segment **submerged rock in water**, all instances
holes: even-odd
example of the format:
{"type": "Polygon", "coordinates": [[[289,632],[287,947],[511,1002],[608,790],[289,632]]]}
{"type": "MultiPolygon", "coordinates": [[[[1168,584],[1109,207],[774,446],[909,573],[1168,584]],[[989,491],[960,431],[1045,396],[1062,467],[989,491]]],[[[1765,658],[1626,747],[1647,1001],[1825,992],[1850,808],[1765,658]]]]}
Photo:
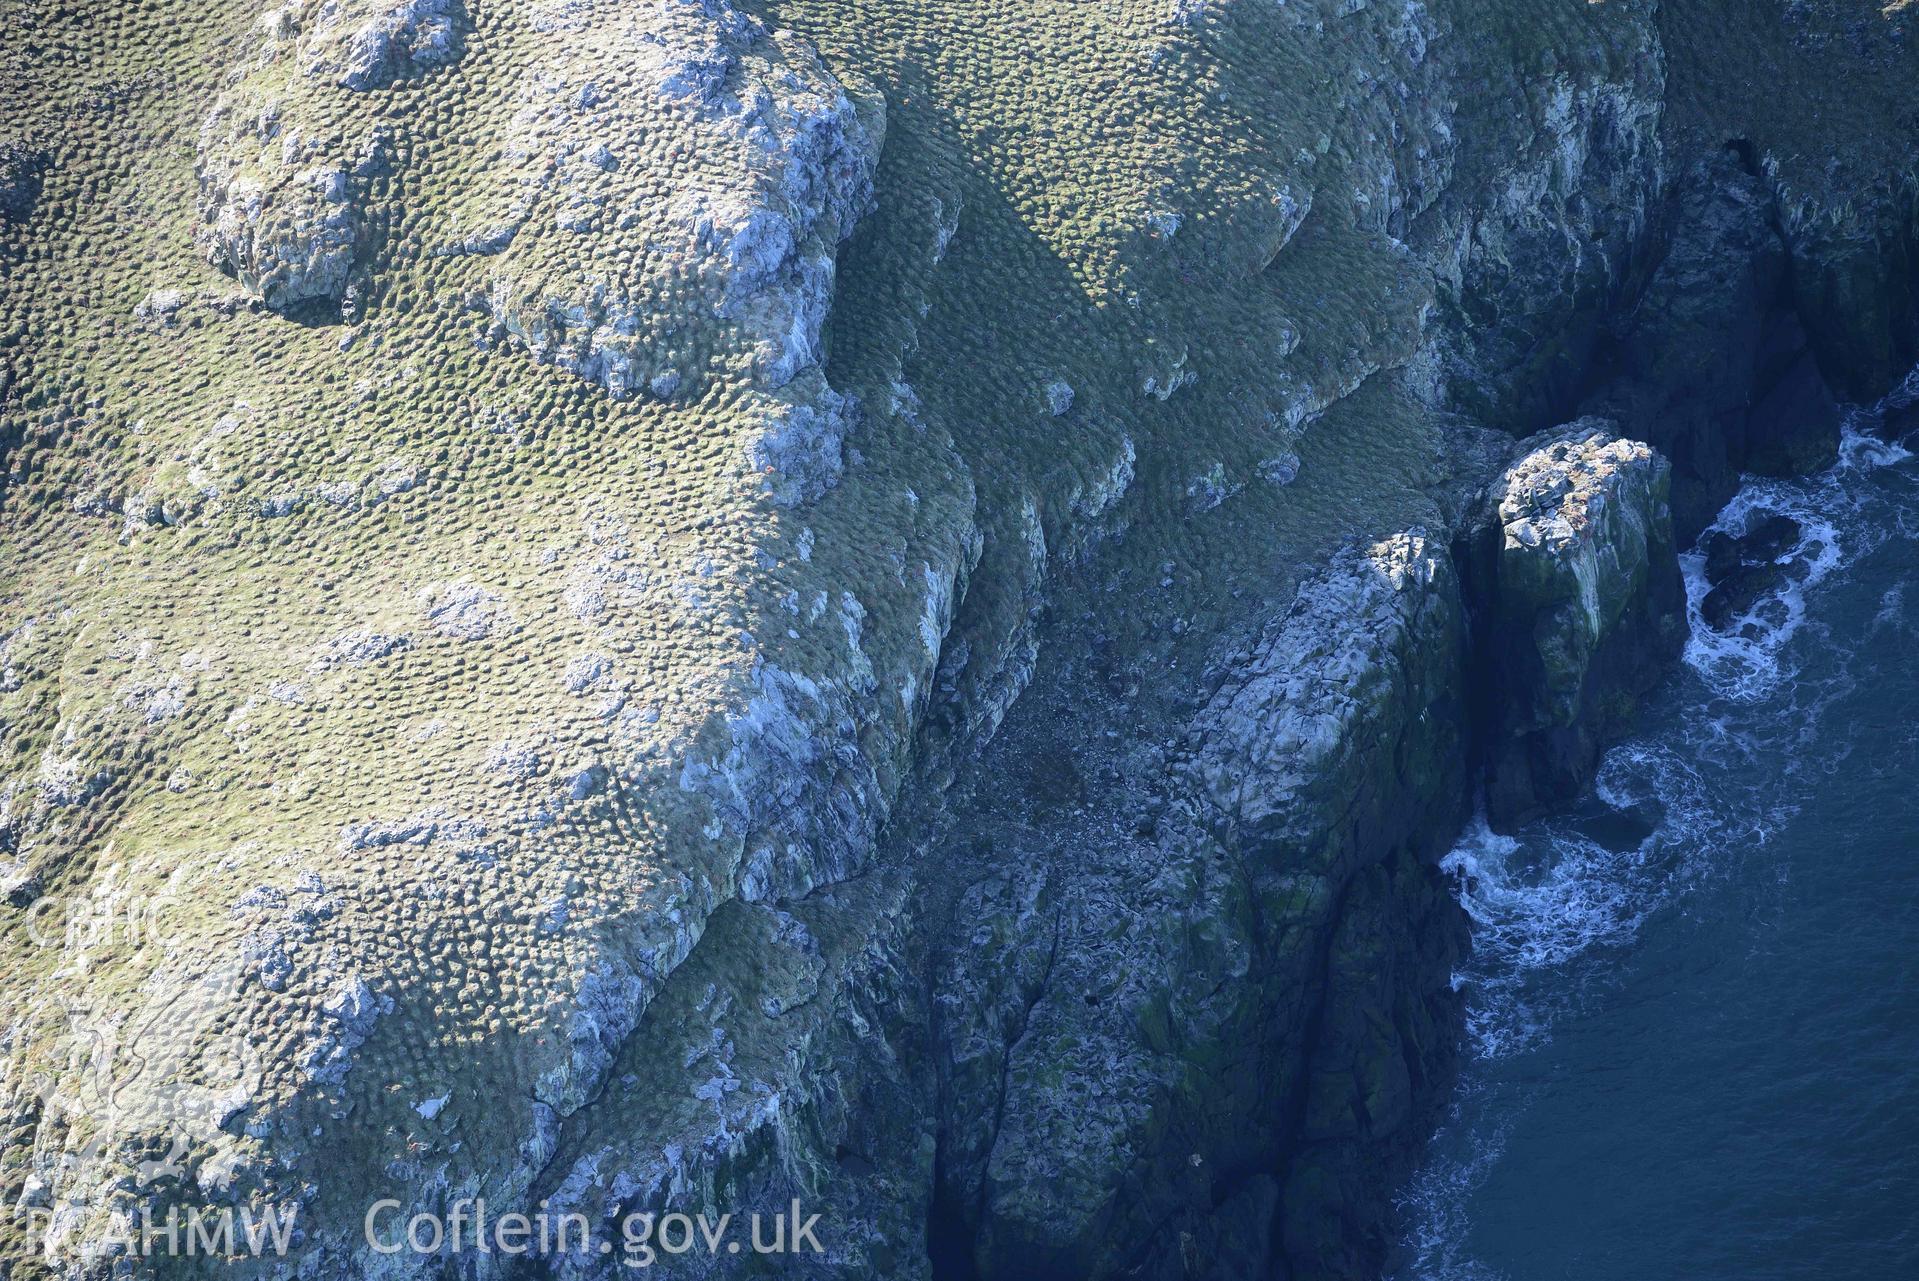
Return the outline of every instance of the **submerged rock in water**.
{"type": "Polygon", "coordinates": [[[1488,819],[1503,829],[1575,796],[1590,783],[1601,749],[1632,723],[1637,703],[1684,641],[1684,601],[1668,503],[1671,470],[1665,460],[1643,443],[1618,439],[1604,421],[1581,420],[1538,441],[1490,487],[1477,527],[1466,535],[1469,596],[1475,607],[1486,747],[1488,819]]]}
{"type": "Polygon", "coordinates": [[[1701,615],[1706,624],[1717,631],[1727,631],[1735,621],[1744,617],[1762,600],[1781,586],[1788,579],[1784,567],[1769,563],[1741,564],[1733,567],[1702,601],[1701,615]]]}
{"type": "Polygon", "coordinates": [[[1702,543],[1706,558],[1706,576],[1711,588],[1701,605],[1701,617],[1714,630],[1726,631],[1734,621],[1746,616],[1760,601],[1795,576],[1788,557],[1803,539],[1803,526],[1791,517],[1776,514],[1763,520],[1738,537],[1715,531],[1702,543]]]}
{"type": "Polygon", "coordinates": [[[1751,563],[1776,560],[1790,552],[1803,538],[1803,526],[1790,516],[1775,514],[1759,522],[1735,541],[1742,560],[1751,563]]]}

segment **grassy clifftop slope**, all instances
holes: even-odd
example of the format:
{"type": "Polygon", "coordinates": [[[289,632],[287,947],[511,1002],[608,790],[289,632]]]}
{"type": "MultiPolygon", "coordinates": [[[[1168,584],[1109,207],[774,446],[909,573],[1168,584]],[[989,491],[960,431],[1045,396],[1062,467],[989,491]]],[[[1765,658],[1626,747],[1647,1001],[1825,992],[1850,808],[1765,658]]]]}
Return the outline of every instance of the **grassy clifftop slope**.
{"type": "MultiPolygon", "coordinates": [[[[1912,14],[1870,6],[1346,0],[892,4],[858,0],[297,0],[285,5],[0,0],[0,448],[0,819],[4,1153],[5,1255],[67,1277],[103,1270],[142,1205],[300,1205],[303,1255],[323,1276],[422,1275],[437,1263],[367,1255],[359,1223],[371,1197],[522,1205],[624,1143],[622,1205],[705,1187],[755,1197],[830,1185],[862,1095],[848,1009],[914,1026],[927,950],[917,911],[953,890],[915,862],[955,791],[997,832],[991,769],[1038,780],[1056,738],[1171,736],[1208,694],[1202,677],[1343,548],[1447,520],[1461,473],[1456,413],[1527,432],[1573,411],[1602,325],[1659,260],[1668,195],[1694,158],[1741,138],[1772,174],[1826,378],[1857,396],[1913,350],[1912,14]],[[652,1106],[599,1107],[618,1081],[658,1082],[652,1106]],[[1093,669],[1127,705],[1110,723],[1083,679],[1093,669]]],[[[942,1098],[932,1045],[907,1054],[893,1132],[926,1138],[855,1199],[894,1254],[849,1245],[836,1266],[902,1276],[922,1268],[942,1098]]],[[[1304,891],[1294,954],[1323,953],[1345,890],[1304,891]]],[[[1119,1148],[1158,1162],[1161,1105],[1119,1148]]],[[[1126,1182],[1119,1164],[1087,1173],[1094,1201],[1126,1182]]]]}

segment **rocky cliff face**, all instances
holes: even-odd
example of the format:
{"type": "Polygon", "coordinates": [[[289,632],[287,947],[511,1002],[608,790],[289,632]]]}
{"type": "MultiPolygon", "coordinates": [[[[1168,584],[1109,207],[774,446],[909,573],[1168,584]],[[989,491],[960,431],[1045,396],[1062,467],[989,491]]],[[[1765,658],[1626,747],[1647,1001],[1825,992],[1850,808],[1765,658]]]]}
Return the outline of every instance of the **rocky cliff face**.
{"type": "MultiPolygon", "coordinates": [[[[530,1258],[376,1251],[362,1227],[368,1206],[575,1210],[615,1241],[632,1213],[817,1210],[824,1253],[781,1260],[796,1276],[1355,1278],[1375,1269],[1391,1236],[1387,1193],[1449,1071],[1463,923],[1434,864],[1478,798],[1506,821],[1577,792],[1672,639],[1672,557],[1743,470],[1814,466],[1831,444],[1835,399],[1883,392],[1918,347],[1909,13],[1847,6],[1306,0],[1142,6],[792,3],[214,4],[164,16],[129,2],[91,19],[29,0],[5,59],[29,91],[0,124],[5,583],[0,605],[0,846],[7,896],[1,1249],[16,1268],[85,1275],[613,1276],[622,1259],[570,1244],[530,1258]],[[138,1259],[125,1230],[145,1215],[237,1205],[299,1214],[287,1260],[138,1259]]],[[[764,1261],[696,1251],[657,1261],[674,1275],[743,1275],[764,1261]]]]}
{"type": "Polygon", "coordinates": [[[1571,801],[1590,785],[1602,749],[1631,729],[1637,698],[1652,689],[1685,640],[1685,598],[1672,531],[1669,464],[1646,444],[1613,438],[1606,423],[1586,420],[1549,434],[1501,475],[1484,497],[1476,523],[1464,533],[1462,550],[1482,644],[1473,687],[1484,718],[1487,816],[1499,829],[1571,801]]]}

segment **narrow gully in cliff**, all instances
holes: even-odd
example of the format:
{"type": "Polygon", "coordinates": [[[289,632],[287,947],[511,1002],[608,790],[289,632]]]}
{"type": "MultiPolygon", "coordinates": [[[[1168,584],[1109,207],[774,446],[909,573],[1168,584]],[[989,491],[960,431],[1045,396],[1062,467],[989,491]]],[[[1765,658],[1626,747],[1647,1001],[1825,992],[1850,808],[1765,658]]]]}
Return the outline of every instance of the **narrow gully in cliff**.
{"type": "Polygon", "coordinates": [[[1834,468],[1806,478],[1749,480],[1685,559],[1690,634],[1683,664],[1660,685],[1640,730],[1603,758],[1595,803],[1497,836],[1479,822],[1446,859],[1474,925],[1475,952],[1458,977],[1467,995],[1468,1055],[1454,1104],[1400,1205],[1408,1227],[1396,1281],[1520,1281],[1546,1274],[1584,1280],[1636,1275],[1819,1277],[1911,1275],[1919,1244],[1903,1224],[1919,1183],[1914,1085],[1902,1069],[1918,1052],[1911,990],[1894,985],[1911,927],[1919,811],[1905,782],[1919,763],[1919,682],[1908,659],[1919,616],[1910,583],[1919,555],[1919,466],[1905,449],[1865,430],[1910,412],[1912,380],[1875,412],[1853,416],[1834,468]],[[1768,540],[1757,578],[1716,599],[1707,562],[1739,541],[1768,540]]]}

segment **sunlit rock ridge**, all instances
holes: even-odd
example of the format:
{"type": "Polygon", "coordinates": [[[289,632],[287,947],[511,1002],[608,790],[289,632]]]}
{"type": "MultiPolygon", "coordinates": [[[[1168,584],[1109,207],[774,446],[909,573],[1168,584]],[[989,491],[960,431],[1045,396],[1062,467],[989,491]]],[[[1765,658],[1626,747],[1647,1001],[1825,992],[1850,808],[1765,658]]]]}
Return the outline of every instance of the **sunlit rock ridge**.
{"type": "Polygon", "coordinates": [[[659,1255],[661,1275],[885,1278],[1372,1277],[1392,1242],[1391,1192],[1451,1071],[1465,924],[1434,862],[1481,801],[1497,825],[1575,796],[1678,640],[1673,561],[1748,471],[1803,471],[1831,458],[1841,405],[1881,396],[1919,350],[1919,16],[1878,0],[925,0],[210,0],[16,1],[0,11],[0,539],[0,964],[0,1271],[18,1277],[597,1278],[625,1275],[618,1252],[383,1252],[363,1227],[378,1200],[411,1213],[577,1211],[609,1242],[632,1213],[817,1211],[822,1252],[659,1255]],[[128,1234],[171,1211],[295,1214],[284,1257],[141,1256],[128,1234]]]}

